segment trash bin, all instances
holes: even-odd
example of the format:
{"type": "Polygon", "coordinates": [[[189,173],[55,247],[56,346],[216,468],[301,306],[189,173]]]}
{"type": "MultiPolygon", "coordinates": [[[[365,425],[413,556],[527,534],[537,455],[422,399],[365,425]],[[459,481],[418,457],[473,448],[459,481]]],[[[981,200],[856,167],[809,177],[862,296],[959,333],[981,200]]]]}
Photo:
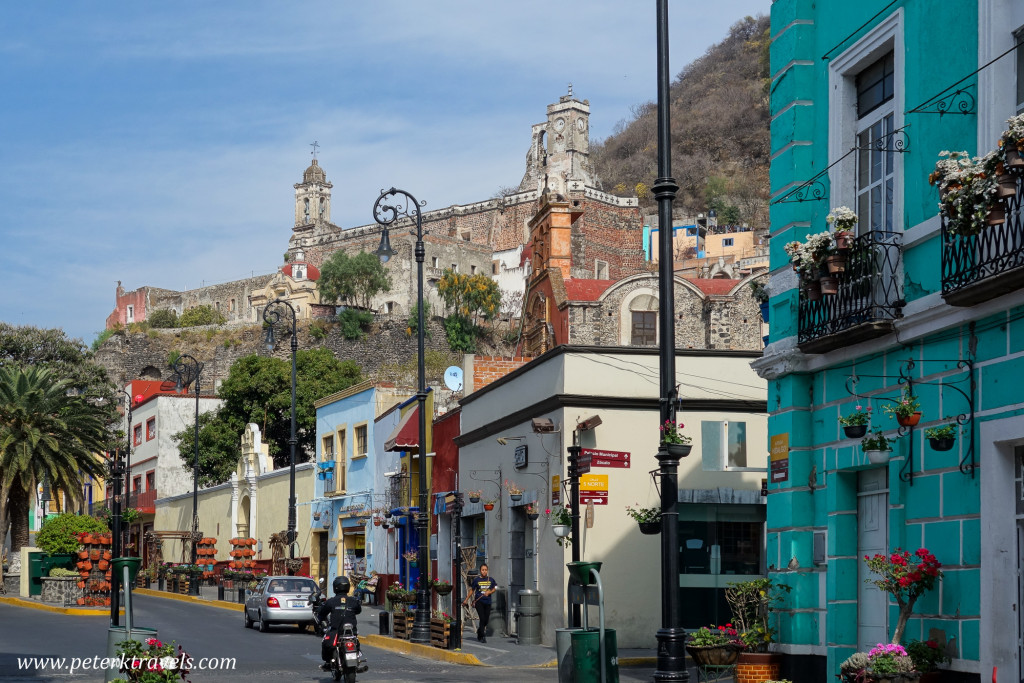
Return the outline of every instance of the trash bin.
{"type": "Polygon", "coordinates": [[[595,628],[574,630],[571,634],[571,648],[573,664],[573,674],[572,683],[619,683],[616,633],[614,629],[605,628],[605,678],[603,682],[601,677],[600,644],[599,629],[595,628]]]}
{"type": "Polygon", "coordinates": [[[541,595],[538,591],[529,589],[519,591],[519,607],[516,615],[517,623],[517,643],[521,645],[535,645],[541,643],[541,595]]]}
{"type": "Polygon", "coordinates": [[[379,615],[379,634],[383,636],[389,636],[391,631],[390,626],[390,612],[386,611],[382,611],[379,615]]]}
{"type": "Polygon", "coordinates": [[[572,634],[583,629],[571,628],[555,628],[556,650],[556,659],[558,671],[558,683],[573,683],[573,668],[572,645],[571,638],[572,634]]]}

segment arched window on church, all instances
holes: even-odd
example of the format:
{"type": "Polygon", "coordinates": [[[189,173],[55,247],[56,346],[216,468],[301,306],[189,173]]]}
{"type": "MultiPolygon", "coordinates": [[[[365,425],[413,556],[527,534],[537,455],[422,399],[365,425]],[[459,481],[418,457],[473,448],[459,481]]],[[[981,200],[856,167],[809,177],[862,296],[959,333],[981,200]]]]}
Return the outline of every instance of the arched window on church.
{"type": "Polygon", "coordinates": [[[307,197],[304,201],[304,216],[307,223],[309,222],[310,214],[310,201],[307,197]]]}
{"type": "Polygon", "coordinates": [[[325,219],[326,203],[326,198],[320,198],[319,203],[319,215],[321,220],[325,219]]]}
{"type": "Polygon", "coordinates": [[[629,303],[630,323],[630,344],[636,346],[653,346],[657,344],[657,329],[658,299],[651,295],[639,295],[629,303]]]}

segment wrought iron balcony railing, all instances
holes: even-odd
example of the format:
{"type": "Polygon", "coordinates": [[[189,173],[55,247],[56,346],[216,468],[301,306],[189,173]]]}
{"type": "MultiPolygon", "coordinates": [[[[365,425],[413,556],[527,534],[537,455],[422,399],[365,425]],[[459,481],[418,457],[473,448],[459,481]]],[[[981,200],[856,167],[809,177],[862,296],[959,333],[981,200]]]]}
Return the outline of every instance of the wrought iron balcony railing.
{"type": "Polygon", "coordinates": [[[839,290],[833,295],[824,294],[817,300],[812,301],[801,295],[798,316],[798,343],[801,350],[811,353],[820,353],[888,334],[893,330],[893,321],[902,316],[902,308],[905,304],[902,293],[902,234],[882,231],[870,231],[855,238],[849,251],[845,270],[836,274],[839,290]]]}
{"type": "Polygon", "coordinates": [[[1005,220],[1002,224],[989,225],[977,234],[967,235],[955,233],[944,215],[941,221],[941,246],[942,296],[948,304],[956,306],[969,306],[1001,295],[1024,286],[1024,218],[1022,210],[1024,202],[1024,176],[1016,175],[1016,195],[1004,198],[1005,220]]]}

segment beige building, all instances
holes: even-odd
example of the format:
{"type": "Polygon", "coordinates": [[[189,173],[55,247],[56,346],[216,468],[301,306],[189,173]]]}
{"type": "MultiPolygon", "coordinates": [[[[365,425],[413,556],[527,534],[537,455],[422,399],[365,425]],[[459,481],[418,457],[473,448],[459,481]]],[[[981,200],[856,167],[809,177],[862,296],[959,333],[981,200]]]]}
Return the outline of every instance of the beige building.
{"type": "MultiPolygon", "coordinates": [[[[556,628],[566,626],[566,564],[571,558],[571,549],[558,546],[547,517],[529,521],[524,506],[534,502],[541,512],[567,502],[562,486],[575,425],[596,415],[602,424],[579,434],[582,448],[616,452],[627,467],[592,467],[587,478],[594,490],[607,492],[606,503],[593,505],[592,525],[582,530],[581,558],[602,563],[607,626],[617,629],[619,647],[653,647],[660,622],[660,536],[642,536],[625,506],[659,507],[660,497],[651,475],[660,438],[658,402],[658,349],[561,346],[461,400],[460,490],[482,490],[482,499],[498,500],[493,512],[468,501],[462,513],[463,545],[477,545],[477,564],[486,561],[506,596],[497,603],[509,630],[515,630],[511,610],[521,589],[536,589],[542,593],[542,641],[553,645],[556,628]],[[514,482],[525,491],[521,501],[511,502],[504,481],[514,482]],[[534,418],[549,419],[555,431],[535,433],[534,418]]],[[[681,395],[678,419],[693,440],[693,451],[679,466],[680,599],[687,628],[730,620],[723,592],[728,582],[762,577],[766,570],[764,537],[765,499],[762,492],[768,462],[766,385],[748,366],[759,354],[750,351],[677,351],[677,376],[681,395]]],[[[439,524],[439,548],[448,544],[446,523],[439,524]]]]}
{"type": "MultiPolygon", "coordinates": [[[[205,536],[216,538],[216,561],[229,561],[230,539],[237,537],[254,537],[260,542],[255,560],[270,560],[269,535],[288,529],[289,467],[273,469],[267,445],[262,442],[259,427],[250,422],[242,436],[242,454],[237,469],[228,482],[198,491],[198,507],[199,531],[205,536]]],[[[311,532],[308,508],[313,498],[315,467],[312,462],[296,465],[297,536],[295,557],[309,557],[311,532]]],[[[189,493],[157,499],[154,529],[159,531],[191,530],[193,496],[189,493]]],[[[180,541],[168,539],[163,541],[162,560],[169,562],[190,561],[180,541]]]]}

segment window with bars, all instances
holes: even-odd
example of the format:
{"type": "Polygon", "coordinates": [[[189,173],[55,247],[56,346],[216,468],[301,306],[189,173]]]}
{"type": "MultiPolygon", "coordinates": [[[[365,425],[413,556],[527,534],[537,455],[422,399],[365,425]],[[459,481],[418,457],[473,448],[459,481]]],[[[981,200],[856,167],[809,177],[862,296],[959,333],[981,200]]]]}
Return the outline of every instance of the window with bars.
{"type": "Polygon", "coordinates": [[[895,72],[894,53],[890,52],[859,72],[855,79],[858,118],[856,132],[857,159],[856,194],[859,234],[874,230],[888,232],[893,232],[894,166],[893,136],[895,116],[895,72]]]}
{"type": "Polygon", "coordinates": [[[657,312],[645,311],[631,311],[631,345],[640,346],[652,346],[657,344],[657,312]]]}

